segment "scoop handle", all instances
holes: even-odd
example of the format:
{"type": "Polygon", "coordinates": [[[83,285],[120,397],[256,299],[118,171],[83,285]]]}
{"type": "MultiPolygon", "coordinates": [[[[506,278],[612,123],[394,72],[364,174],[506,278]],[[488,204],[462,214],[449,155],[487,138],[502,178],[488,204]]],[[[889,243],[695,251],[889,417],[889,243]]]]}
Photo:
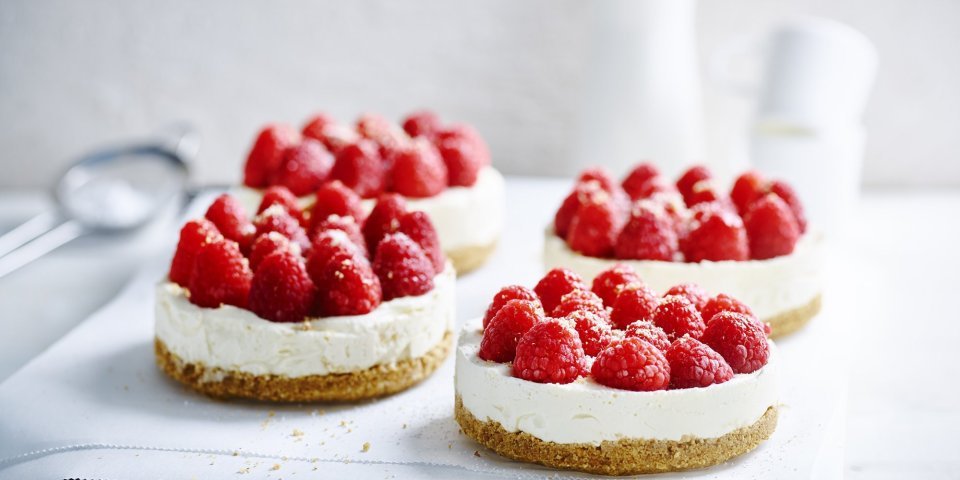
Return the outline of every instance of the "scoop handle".
{"type": "MultiPolygon", "coordinates": [[[[88,229],[76,220],[67,220],[33,237],[24,241],[0,258],[0,278],[1,278],[53,250],[87,233],[88,229]]],[[[15,239],[19,241],[27,236],[22,231],[15,239]]],[[[15,231],[41,217],[41,215],[18,227],[15,231]]],[[[37,230],[42,222],[37,221],[37,226],[30,227],[37,230]]],[[[7,237],[9,233],[0,239],[7,237]]],[[[11,244],[16,242],[10,241],[11,244]]]]}

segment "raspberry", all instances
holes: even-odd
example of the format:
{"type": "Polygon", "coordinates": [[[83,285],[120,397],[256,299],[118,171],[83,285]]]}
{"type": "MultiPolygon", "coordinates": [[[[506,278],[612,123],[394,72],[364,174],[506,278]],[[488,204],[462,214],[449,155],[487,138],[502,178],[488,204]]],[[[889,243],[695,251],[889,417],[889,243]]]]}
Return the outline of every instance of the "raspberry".
{"type": "Polygon", "coordinates": [[[311,221],[314,225],[324,220],[331,215],[351,216],[359,223],[364,220],[365,216],[361,201],[357,194],[345,186],[339,181],[332,181],[324,184],[316,193],[316,199],[310,211],[311,221]]]}
{"type": "Polygon", "coordinates": [[[705,325],[701,315],[690,301],[681,296],[667,296],[662,299],[653,314],[652,320],[654,324],[662,328],[668,337],[672,341],[685,335],[689,335],[694,338],[698,338],[704,333],[705,325]]]}
{"type": "Polygon", "coordinates": [[[639,320],[627,326],[624,333],[626,338],[634,337],[646,341],[661,351],[665,353],[670,345],[670,341],[666,333],[659,327],[650,321],[646,320],[639,320]]]}
{"type": "Polygon", "coordinates": [[[440,130],[435,138],[437,142],[445,142],[454,139],[461,139],[473,144],[476,153],[481,166],[486,166],[491,164],[491,158],[489,148],[477,130],[468,125],[458,124],[454,124],[440,130]]]}
{"type": "Polygon", "coordinates": [[[203,218],[187,222],[180,230],[178,245],[172,260],[168,276],[171,281],[184,287],[188,286],[194,267],[196,257],[205,244],[221,240],[223,237],[213,223],[203,218]]]}
{"type": "Polygon", "coordinates": [[[694,186],[701,181],[713,178],[712,174],[705,166],[699,165],[695,165],[687,170],[677,181],[676,184],[677,189],[683,197],[687,205],[692,205],[688,200],[694,192],[694,186]]]}
{"type": "Polygon", "coordinates": [[[441,247],[437,232],[426,213],[419,211],[413,211],[405,214],[400,218],[398,231],[405,234],[420,246],[424,253],[430,261],[435,274],[439,274],[445,269],[446,259],[441,247]]]}
{"type": "Polygon", "coordinates": [[[611,329],[609,323],[601,316],[592,311],[584,310],[578,310],[564,316],[569,320],[572,321],[582,344],[585,354],[591,356],[596,356],[611,340],[611,329]]]}
{"type": "Polygon", "coordinates": [[[661,351],[652,345],[638,338],[628,337],[618,341],[614,341],[598,354],[591,368],[591,374],[598,383],[614,388],[635,391],[648,391],[663,390],[667,388],[670,381],[671,369],[669,364],[661,351]]]}
{"type": "Polygon", "coordinates": [[[775,194],[768,194],[751,204],[744,216],[743,221],[749,242],[751,258],[761,260],[791,254],[800,236],[800,230],[793,213],[785,202],[775,194]]]}
{"type": "Polygon", "coordinates": [[[716,202],[724,203],[727,199],[721,196],[716,190],[712,179],[706,179],[698,182],[694,184],[689,195],[684,197],[684,202],[689,208],[699,203],[716,202]]]}
{"type": "Polygon", "coordinates": [[[752,318],[740,313],[728,312],[722,312],[713,317],[703,334],[700,340],[712,348],[726,360],[735,373],[751,373],[763,367],[767,362],[769,355],[769,344],[761,327],[752,318]]]}
{"type": "Polygon", "coordinates": [[[401,232],[388,235],[382,239],[377,248],[373,265],[374,270],[380,279],[384,300],[391,300],[395,298],[421,295],[433,289],[433,268],[429,260],[417,243],[401,232]]]}
{"type": "Polygon", "coordinates": [[[386,174],[378,147],[373,141],[364,139],[344,147],[336,154],[336,161],[330,174],[331,178],[339,180],[347,187],[351,189],[363,198],[371,198],[380,194],[385,189],[386,174]]]}
{"type": "Polygon", "coordinates": [[[534,290],[539,298],[545,311],[552,312],[559,304],[563,296],[573,291],[587,288],[582,278],[574,272],[564,268],[555,268],[548,272],[538,283],[534,288],[534,290]]]}
{"type": "Polygon", "coordinates": [[[300,247],[300,250],[304,252],[308,250],[310,243],[307,234],[296,218],[292,216],[281,205],[273,205],[257,215],[253,222],[256,229],[256,238],[270,232],[277,232],[285,236],[300,247]]]}
{"type": "Polygon", "coordinates": [[[619,189],[619,186],[607,170],[601,167],[592,167],[581,172],[576,181],[577,184],[582,184],[590,182],[597,182],[603,190],[611,194],[615,191],[619,189]]]}
{"type": "Polygon", "coordinates": [[[447,170],[447,185],[452,186],[460,186],[469,187],[476,183],[482,164],[481,154],[477,149],[476,144],[464,139],[452,138],[437,143],[436,146],[447,170]]]}
{"type": "MultiPolygon", "coordinates": [[[[702,288],[695,284],[691,283],[684,283],[673,286],[665,292],[664,296],[673,295],[681,296],[685,298],[693,304],[695,308],[703,314],[703,310],[709,299],[708,295],[702,288]]],[[[709,317],[703,315],[703,319],[707,322],[709,322],[709,317]]]]}
{"type": "Polygon", "coordinates": [[[488,361],[501,362],[513,361],[515,356],[517,343],[523,334],[545,318],[538,302],[517,299],[507,302],[491,319],[488,325],[484,327],[484,331],[478,354],[480,358],[488,361]]]}
{"type": "Polygon", "coordinates": [[[611,312],[611,322],[615,328],[624,329],[633,322],[640,320],[650,320],[660,301],[656,293],[642,282],[633,282],[622,287],[613,304],[611,312]]]}
{"type": "Polygon", "coordinates": [[[609,196],[603,196],[594,201],[583,204],[573,217],[567,239],[568,246],[573,250],[587,256],[598,257],[609,257],[613,252],[613,247],[620,229],[621,223],[613,204],[609,196]]]}
{"type": "Polygon", "coordinates": [[[372,140],[381,147],[380,150],[381,156],[387,152],[395,150],[405,145],[409,142],[409,138],[406,134],[399,126],[379,115],[375,114],[364,114],[356,121],[356,130],[363,137],[372,140]]]}
{"type": "Polygon", "coordinates": [[[678,239],[673,227],[673,222],[661,208],[654,208],[643,202],[638,202],[632,210],[630,218],[616,239],[614,250],[615,258],[626,259],[672,261],[678,250],[678,239]]]}
{"type": "Polygon", "coordinates": [[[346,126],[338,124],[329,124],[324,126],[319,133],[320,138],[316,138],[322,142],[329,152],[335,155],[342,149],[349,145],[356,143],[363,138],[354,130],[346,126]]]}
{"type": "Polygon", "coordinates": [[[551,320],[538,323],[523,334],[517,344],[512,373],[515,377],[539,383],[553,383],[566,384],[574,381],[585,372],[585,356],[582,344],[576,331],[567,320],[551,320]]]}
{"type": "Polygon", "coordinates": [[[209,308],[216,308],[224,304],[232,305],[243,308],[247,305],[247,298],[251,285],[252,272],[247,261],[243,256],[236,242],[223,238],[203,245],[197,255],[189,282],[189,300],[196,305],[209,308]]]}
{"type": "Polygon", "coordinates": [[[740,261],[749,259],[749,250],[746,233],[742,220],[739,216],[718,204],[714,203],[702,203],[697,205],[691,210],[692,216],[690,221],[686,227],[687,233],[680,241],[680,248],[684,255],[687,262],[716,261],[731,260],[740,261]]]}
{"type": "Polygon", "coordinates": [[[255,228],[248,218],[244,208],[237,199],[228,194],[222,194],[216,198],[206,211],[205,217],[213,223],[218,231],[226,238],[237,242],[240,246],[242,251],[247,251],[254,239],[255,228]]]}
{"type": "Polygon", "coordinates": [[[578,289],[564,295],[556,308],[552,311],[551,316],[559,318],[564,317],[578,311],[588,311],[598,315],[604,318],[608,316],[607,312],[600,298],[594,293],[588,290],[582,289],[578,289]]]}
{"type": "Polygon", "coordinates": [[[271,177],[271,184],[286,186],[295,196],[305,196],[317,189],[327,178],[330,173],[333,162],[333,157],[326,149],[321,142],[311,138],[307,138],[297,145],[289,147],[283,152],[283,159],[280,166],[271,177]]]}
{"type": "Polygon", "coordinates": [[[323,142],[325,137],[324,130],[328,127],[337,125],[336,120],[331,116],[323,112],[319,112],[308,119],[301,132],[304,137],[323,142]]]}
{"type": "Polygon", "coordinates": [[[371,251],[375,251],[376,247],[379,242],[385,235],[398,231],[400,227],[400,219],[406,212],[406,202],[402,196],[394,193],[388,193],[380,196],[376,204],[366,219],[363,225],[362,230],[367,246],[371,251]]]}
{"type": "Polygon", "coordinates": [[[249,295],[249,309],[263,319],[275,322],[302,322],[308,314],[314,301],[315,288],[300,257],[290,252],[278,251],[263,259],[253,277],[249,295]]]}
{"type": "Polygon", "coordinates": [[[407,134],[411,137],[416,137],[423,136],[428,138],[432,138],[438,133],[441,128],[441,122],[438,116],[434,112],[427,110],[421,110],[409,114],[402,122],[402,127],[407,134]]]}
{"type": "Polygon", "coordinates": [[[283,154],[286,149],[300,142],[300,134],[290,126],[282,124],[269,124],[260,131],[248,155],[244,170],[244,185],[253,188],[263,188],[267,186],[271,177],[279,168],[283,158],[283,154]]]}
{"type": "Polygon", "coordinates": [[[710,323],[714,316],[721,312],[728,312],[741,313],[752,317],[756,317],[750,307],[733,297],[724,293],[720,293],[714,297],[708,299],[701,309],[702,317],[706,323],[710,323]]]}
{"type": "Polygon", "coordinates": [[[636,273],[631,266],[623,264],[617,264],[612,267],[602,272],[593,279],[591,290],[600,297],[604,305],[612,307],[622,287],[630,283],[640,281],[640,277],[636,273]]]}
{"type": "Polygon", "coordinates": [[[494,295],[493,299],[487,309],[483,318],[483,327],[486,328],[490,321],[505,304],[512,300],[524,300],[534,302],[540,306],[540,301],[534,292],[528,288],[518,285],[511,285],[502,288],[498,293],[494,295]]]}
{"type": "Polygon", "coordinates": [[[594,196],[599,195],[602,190],[597,182],[589,182],[584,184],[577,184],[573,191],[565,198],[555,215],[554,222],[554,229],[557,236],[566,239],[569,233],[570,226],[574,217],[582,205],[593,201],[594,196]]]}
{"type": "Polygon", "coordinates": [[[312,252],[307,264],[307,272],[317,288],[314,310],[322,316],[360,315],[370,312],[380,304],[382,296],[381,285],[369,262],[365,257],[345,252],[332,256],[312,252]]]}
{"type": "Polygon", "coordinates": [[[436,196],[447,187],[447,173],[446,168],[436,148],[427,140],[423,138],[418,138],[413,140],[409,146],[399,150],[395,156],[393,166],[390,174],[393,184],[393,190],[407,197],[419,198],[436,196]]]}
{"type": "Polygon", "coordinates": [[[344,254],[351,256],[364,256],[365,252],[349,238],[348,234],[341,230],[337,229],[329,229],[331,230],[320,231],[314,236],[308,256],[309,257],[319,256],[319,258],[331,258],[337,255],[344,254]]]}
{"type": "Polygon", "coordinates": [[[771,183],[770,191],[778,196],[787,204],[794,215],[801,234],[806,231],[807,223],[803,207],[794,189],[789,184],[778,180],[771,183]]]}
{"type": "Polygon", "coordinates": [[[292,242],[285,236],[277,232],[269,232],[256,238],[252,245],[248,258],[251,270],[255,272],[264,259],[268,256],[278,251],[286,251],[297,255],[301,254],[300,247],[292,242]]]}
{"type": "Polygon", "coordinates": [[[669,363],[671,372],[670,387],[675,389],[698,388],[723,383],[733,378],[734,372],[722,356],[705,344],[693,338],[684,337],[675,341],[666,351],[666,358],[669,363]]]}
{"type": "Polygon", "coordinates": [[[257,210],[257,215],[274,205],[279,205],[292,216],[297,219],[300,224],[304,225],[304,220],[303,213],[299,206],[297,198],[289,189],[284,186],[271,186],[265,190],[262,198],[257,210]]]}
{"type": "Polygon", "coordinates": [[[364,238],[361,233],[360,228],[352,216],[343,217],[336,215],[332,215],[317,223],[313,232],[314,237],[320,232],[331,230],[338,230],[344,232],[353,244],[356,246],[363,256],[367,256],[367,247],[364,238]]]}
{"type": "Polygon", "coordinates": [[[751,204],[766,193],[767,189],[766,181],[760,173],[752,170],[743,173],[736,179],[730,192],[730,197],[738,212],[743,215],[751,204]]]}
{"type": "Polygon", "coordinates": [[[675,194],[679,195],[675,186],[666,181],[661,177],[655,177],[640,187],[634,193],[637,199],[648,199],[658,195],[667,194],[675,194]]]}
{"type": "Polygon", "coordinates": [[[647,197],[640,194],[645,192],[649,183],[660,176],[660,172],[653,164],[644,162],[638,165],[626,176],[621,185],[625,192],[634,200],[647,197]]]}

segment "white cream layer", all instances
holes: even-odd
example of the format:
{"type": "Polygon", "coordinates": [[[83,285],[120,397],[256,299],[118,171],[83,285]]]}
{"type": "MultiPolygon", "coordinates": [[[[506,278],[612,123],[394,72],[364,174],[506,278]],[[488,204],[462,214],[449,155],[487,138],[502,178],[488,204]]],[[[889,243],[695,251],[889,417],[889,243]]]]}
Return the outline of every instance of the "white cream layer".
{"type": "Polygon", "coordinates": [[[806,305],[820,293],[822,288],[821,274],[823,258],[822,237],[817,233],[808,233],[802,237],[792,254],[767,260],[705,262],[695,263],[604,259],[585,256],[571,250],[565,242],[554,234],[551,227],[545,233],[543,259],[546,269],[565,266],[590,281],[598,274],[618,263],[623,263],[632,266],[643,280],[655,290],[661,293],[680,283],[691,282],[699,285],[711,294],[726,293],[749,305],[756,315],[764,320],[786,311],[806,305]]]}
{"type": "Polygon", "coordinates": [[[494,420],[511,432],[522,431],[542,440],[565,444],[584,443],[598,445],[602,442],[629,439],[667,440],[676,441],[694,438],[716,438],[756,422],[770,406],[778,405],[779,355],[773,343],[768,364],[756,372],[737,375],[728,382],[704,388],[639,392],[615,389],[601,385],[588,378],[582,378],[570,384],[541,384],[515,378],[511,375],[511,365],[484,361],[477,354],[482,334],[478,320],[468,325],[461,333],[457,350],[455,388],[465,408],[481,421],[494,420]]]}
{"type": "Polygon", "coordinates": [[[424,295],[400,298],[385,302],[369,313],[362,315],[319,318],[300,323],[277,323],[264,320],[248,310],[227,306],[216,308],[203,308],[190,303],[183,288],[171,282],[161,282],[156,291],[156,334],[171,352],[187,362],[257,375],[272,374],[292,377],[361,371],[374,366],[422,356],[439,343],[447,332],[452,330],[455,317],[455,272],[449,262],[446,269],[434,279],[435,287],[424,295]]]}
{"type": "MultiPolygon", "coordinates": [[[[472,187],[449,187],[437,196],[427,198],[407,198],[408,211],[424,211],[431,219],[436,229],[443,249],[447,252],[467,247],[486,246],[497,241],[503,228],[505,205],[505,183],[501,174],[493,167],[486,167],[479,172],[477,181],[472,187]]],[[[255,212],[262,197],[262,191],[241,186],[232,192],[250,212],[255,212]]],[[[374,207],[375,199],[363,200],[363,206],[369,211],[374,207]]],[[[314,201],[313,195],[301,197],[301,201],[305,207],[314,201]]]]}

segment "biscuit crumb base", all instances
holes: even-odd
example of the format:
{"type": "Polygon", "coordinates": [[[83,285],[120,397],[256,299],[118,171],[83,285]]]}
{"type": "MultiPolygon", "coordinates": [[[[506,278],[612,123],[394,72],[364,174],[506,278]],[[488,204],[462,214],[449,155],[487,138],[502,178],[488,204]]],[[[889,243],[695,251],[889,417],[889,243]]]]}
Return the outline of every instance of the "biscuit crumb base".
{"type": "Polygon", "coordinates": [[[770,337],[775,338],[783,337],[796,331],[803,327],[814,317],[821,311],[822,295],[820,293],[808,303],[799,307],[786,311],[763,320],[769,323],[772,331],[770,337]]]}
{"type": "Polygon", "coordinates": [[[598,446],[586,443],[564,444],[544,441],[524,432],[508,432],[496,420],[481,421],[463,407],[461,399],[457,394],[455,408],[455,417],[464,433],[478,442],[504,456],[517,460],[545,465],[549,467],[581,471],[595,474],[616,475],[668,472],[700,468],[718,464],[752,450],[771,435],[776,428],[778,413],[777,406],[771,406],[757,422],[717,438],[674,441],[663,440],[623,439],[616,441],[604,441],[598,446]]]}
{"type": "Polygon", "coordinates": [[[458,276],[474,270],[482,266],[497,247],[497,242],[496,240],[486,245],[464,247],[444,252],[453,264],[458,276]]]}
{"type": "Polygon", "coordinates": [[[425,379],[441,365],[451,350],[453,334],[448,331],[440,342],[421,357],[413,358],[390,364],[377,365],[368,369],[356,372],[298,377],[289,377],[278,375],[258,375],[185,362],[169,350],[162,340],[155,338],[155,351],[157,365],[172,378],[199,392],[215,398],[244,398],[265,401],[281,402],[354,401],[379,397],[402,391],[425,379]]]}

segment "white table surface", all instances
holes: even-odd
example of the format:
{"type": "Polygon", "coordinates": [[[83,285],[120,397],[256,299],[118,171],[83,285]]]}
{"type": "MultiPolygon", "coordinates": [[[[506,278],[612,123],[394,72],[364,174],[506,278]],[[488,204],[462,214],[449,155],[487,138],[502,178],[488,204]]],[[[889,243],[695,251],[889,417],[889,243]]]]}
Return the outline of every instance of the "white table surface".
{"type": "MultiPolygon", "coordinates": [[[[960,431],[960,404],[957,397],[959,316],[949,300],[960,281],[960,253],[955,246],[960,228],[956,213],[960,208],[960,192],[872,192],[865,196],[859,215],[851,224],[849,239],[842,243],[831,269],[831,294],[842,300],[833,302],[832,314],[849,320],[845,329],[833,329],[815,321],[807,331],[783,342],[785,349],[817,338],[841,351],[838,362],[843,376],[849,359],[849,384],[841,380],[837,395],[848,393],[847,409],[836,418],[823,418],[828,436],[809,471],[811,476],[838,476],[842,468],[848,478],[901,478],[909,475],[930,478],[957,478],[960,460],[951,447],[960,431]]],[[[12,374],[116,294],[140,266],[168,256],[177,232],[174,223],[161,223],[131,239],[92,239],[72,245],[0,281],[0,381],[12,374]]],[[[296,477],[313,471],[311,465],[285,461],[279,471],[268,470],[273,460],[161,451],[84,450],[37,458],[0,472],[1,477],[18,478],[32,472],[60,473],[67,464],[72,475],[152,478],[161,464],[171,478],[195,475],[210,478],[212,471],[232,475],[254,465],[255,476],[296,477]]],[[[544,224],[569,182],[512,178],[507,185],[513,212],[539,212],[539,218],[510,218],[511,225],[544,224]]],[[[359,465],[324,464],[322,471],[374,478],[443,475],[443,471],[387,464],[359,465]]],[[[0,193],[0,230],[46,206],[38,192],[0,193]]],[[[486,281],[482,270],[460,281],[460,318],[482,310],[498,283],[486,281]]],[[[538,255],[539,238],[502,245],[487,271],[506,271],[514,258],[538,255]]],[[[520,269],[508,281],[534,282],[537,271],[520,269]]],[[[14,441],[4,427],[14,423],[0,414],[0,442],[14,441]]],[[[823,355],[818,349],[808,348],[813,364],[823,355]]],[[[789,360],[797,366],[807,352],[799,351],[789,360]]],[[[0,391],[11,384],[3,382],[0,391]]]]}

